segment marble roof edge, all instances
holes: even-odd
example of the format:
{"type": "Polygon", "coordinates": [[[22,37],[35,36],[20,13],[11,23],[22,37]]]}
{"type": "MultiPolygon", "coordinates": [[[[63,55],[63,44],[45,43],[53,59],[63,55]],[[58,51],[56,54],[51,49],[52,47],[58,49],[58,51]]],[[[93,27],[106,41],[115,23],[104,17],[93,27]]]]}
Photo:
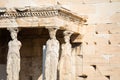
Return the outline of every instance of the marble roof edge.
{"type": "Polygon", "coordinates": [[[2,14],[6,12],[13,12],[22,11],[20,12],[29,10],[32,11],[39,11],[44,10],[42,11],[46,10],[44,11],[51,10],[57,10],[62,12],[66,14],[70,14],[69,15],[77,18],[83,21],[83,23],[87,21],[87,16],[83,15],[79,15],[66,8],[65,9],[62,5],[58,5],[46,6],[42,5],[44,6],[39,6],[35,7],[29,6],[19,7],[15,7],[8,9],[4,7],[0,7],[0,13],[2,13],[2,14]]]}

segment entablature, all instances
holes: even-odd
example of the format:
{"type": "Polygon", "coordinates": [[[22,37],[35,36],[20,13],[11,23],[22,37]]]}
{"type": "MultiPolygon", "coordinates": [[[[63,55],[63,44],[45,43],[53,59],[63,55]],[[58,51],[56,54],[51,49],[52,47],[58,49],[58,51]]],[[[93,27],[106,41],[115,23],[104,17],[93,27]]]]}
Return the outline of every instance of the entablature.
{"type": "Polygon", "coordinates": [[[65,29],[69,29],[70,31],[70,29],[76,32],[79,32],[76,30],[72,28],[74,28],[78,29],[78,27],[82,27],[80,25],[84,23],[85,21],[86,23],[86,19],[82,17],[84,16],[79,16],[67,9],[60,6],[56,6],[44,7],[38,8],[40,7],[32,7],[26,6],[28,7],[20,8],[16,8],[7,10],[6,8],[0,8],[0,28],[7,27],[37,27],[52,26],[58,26],[65,29]]]}
{"type": "Polygon", "coordinates": [[[71,11],[59,5],[55,6],[45,7],[32,7],[28,6],[23,8],[14,8],[12,9],[0,8],[0,28],[12,27],[29,28],[43,28],[47,27],[48,28],[54,26],[55,28],[55,26],[59,28],[61,30],[68,30],[74,32],[76,34],[80,34],[80,31],[82,24],[86,22],[86,18],[85,17],[87,16],[79,16],[71,11]]]}

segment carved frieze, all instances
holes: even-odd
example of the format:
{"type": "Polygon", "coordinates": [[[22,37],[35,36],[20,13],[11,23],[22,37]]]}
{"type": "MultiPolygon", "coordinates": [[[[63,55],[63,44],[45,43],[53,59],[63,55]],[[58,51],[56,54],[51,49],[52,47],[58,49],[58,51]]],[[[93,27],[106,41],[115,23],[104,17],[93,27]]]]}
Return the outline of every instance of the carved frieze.
{"type": "MultiPolygon", "coordinates": [[[[86,22],[86,20],[84,18],[80,17],[73,13],[71,11],[59,6],[60,7],[56,6],[53,6],[49,7],[41,7],[43,8],[35,7],[37,8],[33,7],[34,8],[30,7],[20,8],[15,8],[14,7],[15,11],[9,11],[11,10],[5,11],[4,10],[4,14],[2,14],[0,15],[0,19],[5,18],[15,18],[16,20],[16,18],[31,17],[46,18],[51,17],[55,17],[55,16],[59,17],[68,21],[74,22],[79,24],[80,23],[83,21],[86,22]]],[[[2,13],[3,13],[3,9],[2,10],[1,14],[2,13]]]]}

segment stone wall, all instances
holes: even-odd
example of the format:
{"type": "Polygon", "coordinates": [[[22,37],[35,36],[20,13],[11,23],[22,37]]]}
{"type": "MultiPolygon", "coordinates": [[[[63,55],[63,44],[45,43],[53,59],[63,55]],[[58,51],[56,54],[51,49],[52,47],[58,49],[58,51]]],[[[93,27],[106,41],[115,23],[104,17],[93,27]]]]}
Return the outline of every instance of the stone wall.
{"type": "MultiPolygon", "coordinates": [[[[74,12],[80,15],[86,15],[88,18],[88,22],[81,28],[80,33],[84,36],[82,40],[82,44],[80,50],[79,47],[76,51],[80,54],[76,54],[76,80],[83,80],[83,74],[87,76],[88,77],[84,80],[109,80],[109,76],[110,78],[110,80],[118,80],[120,79],[119,74],[120,76],[120,0],[58,0],[60,4],[74,12]]],[[[5,0],[1,2],[0,1],[0,6],[14,7],[17,6],[34,6],[47,5],[56,4],[56,0],[23,0],[25,1],[19,0],[5,0]]],[[[29,62],[31,67],[31,63],[31,62],[35,63],[37,59],[38,58],[25,58],[28,60],[23,64],[27,64],[29,67],[29,62]]],[[[41,66],[39,65],[41,64],[33,64],[32,66],[37,65],[41,66]]],[[[25,48],[31,49],[29,46],[25,48]]],[[[24,70],[27,70],[28,70],[27,66],[24,70]]],[[[23,52],[26,53],[33,53],[31,52],[23,52]]],[[[24,58],[21,60],[26,61],[24,58]]],[[[25,75],[28,72],[26,71],[25,75]]],[[[38,59],[39,60],[40,60],[39,56],[38,59]]]]}
{"type": "Polygon", "coordinates": [[[77,80],[83,80],[83,76],[82,78],[81,75],[87,75],[87,78],[84,80],[118,80],[120,79],[119,75],[120,75],[120,37],[120,0],[86,0],[79,2],[80,0],[75,0],[78,1],[78,2],[74,4],[75,3],[68,3],[70,9],[75,12],[81,15],[87,15],[88,17],[88,22],[83,26],[81,30],[81,34],[84,36],[82,41],[82,45],[80,53],[81,55],[76,57],[76,67],[77,65],[76,72],[77,80]]]}

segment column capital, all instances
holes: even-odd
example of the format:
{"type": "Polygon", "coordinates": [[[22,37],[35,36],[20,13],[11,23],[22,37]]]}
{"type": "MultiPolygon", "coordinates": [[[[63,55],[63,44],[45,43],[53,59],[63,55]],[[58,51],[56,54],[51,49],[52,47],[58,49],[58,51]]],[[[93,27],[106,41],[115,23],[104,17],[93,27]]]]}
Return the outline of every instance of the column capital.
{"type": "Polygon", "coordinates": [[[17,36],[19,31],[18,27],[8,27],[7,29],[10,33],[10,35],[12,39],[13,40],[17,40],[17,36]]]}
{"type": "Polygon", "coordinates": [[[46,27],[46,29],[48,29],[50,37],[50,39],[56,39],[56,33],[59,28],[57,27],[46,27]]]}
{"type": "Polygon", "coordinates": [[[64,36],[65,43],[66,43],[70,42],[70,38],[73,33],[72,31],[65,31],[63,32],[64,36]]]}
{"type": "Polygon", "coordinates": [[[7,30],[10,32],[17,32],[18,34],[19,30],[18,27],[7,27],[7,30]]]}
{"type": "Polygon", "coordinates": [[[57,26],[51,26],[47,27],[48,26],[44,27],[50,31],[54,30],[58,30],[60,28],[57,26]]]}

